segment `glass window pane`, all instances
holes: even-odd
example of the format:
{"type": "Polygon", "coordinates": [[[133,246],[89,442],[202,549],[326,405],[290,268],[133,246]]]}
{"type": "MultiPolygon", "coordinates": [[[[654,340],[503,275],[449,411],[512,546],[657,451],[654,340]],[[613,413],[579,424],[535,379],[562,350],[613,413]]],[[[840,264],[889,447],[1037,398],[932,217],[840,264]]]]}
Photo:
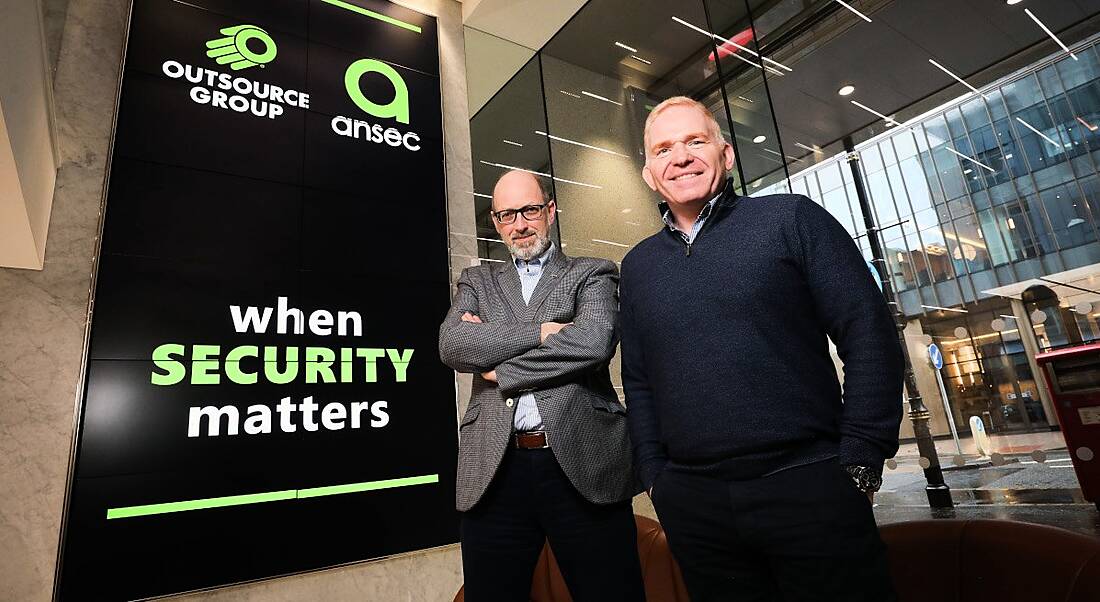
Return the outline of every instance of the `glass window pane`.
{"type": "Polygon", "coordinates": [[[994,265],[1001,265],[1017,258],[1010,256],[1002,238],[1005,225],[998,223],[992,210],[983,210],[976,215],[981,226],[977,233],[981,235],[981,239],[987,246],[987,250],[994,265]]]}
{"type": "Polygon", "coordinates": [[[1050,220],[1055,238],[1060,248],[1069,248],[1096,240],[1095,234],[1086,205],[1080,197],[1076,185],[1061,185],[1041,192],[1039,196],[1050,220]]]}
{"type": "Polygon", "coordinates": [[[898,217],[895,209],[894,200],[885,172],[879,171],[868,175],[867,180],[868,193],[872,202],[880,226],[896,222],[898,217]]]}
{"type": "Polygon", "coordinates": [[[916,146],[913,134],[911,130],[906,130],[892,138],[891,137],[899,162],[914,156],[918,152],[916,146]]]}
{"type": "Polygon", "coordinates": [[[902,161],[900,165],[902,174],[913,212],[918,212],[932,207],[932,198],[925,172],[921,166],[921,162],[915,156],[902,161]]]}

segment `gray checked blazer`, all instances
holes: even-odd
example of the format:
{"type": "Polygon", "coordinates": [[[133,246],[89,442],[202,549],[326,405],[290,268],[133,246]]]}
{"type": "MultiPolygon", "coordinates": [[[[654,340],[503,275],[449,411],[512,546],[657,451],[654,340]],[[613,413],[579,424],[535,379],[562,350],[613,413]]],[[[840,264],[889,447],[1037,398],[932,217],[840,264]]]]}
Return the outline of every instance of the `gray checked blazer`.
{"type": "Polygon", "coordinates": [[[556,248],[528,302],[524,303],[519,276],[513,262],[466,268],[459,279],[450,311],[440,329],[439,349],[442,361],[457,371],[474,374],[471,401],[461,421],[456,498],[458,511],[471,509],[486,491],[510,442],[517,398],[528,390],[534,394],[552,452],[576,490],[591,503],[606,504],[630,499],[637,491],[624,407],[620,404],[612,386],[608,366],[617,344],[617,269],[613,263],[595,258],[569,258],[556,248]],[[540,343],[540,324],[544,322],[574,323],[540,343]],[[464,311],[480,316],[482,325],[461,321],[464,311]],[[495,369],[499,385],[483,379],[480,374],[495,369]]]}

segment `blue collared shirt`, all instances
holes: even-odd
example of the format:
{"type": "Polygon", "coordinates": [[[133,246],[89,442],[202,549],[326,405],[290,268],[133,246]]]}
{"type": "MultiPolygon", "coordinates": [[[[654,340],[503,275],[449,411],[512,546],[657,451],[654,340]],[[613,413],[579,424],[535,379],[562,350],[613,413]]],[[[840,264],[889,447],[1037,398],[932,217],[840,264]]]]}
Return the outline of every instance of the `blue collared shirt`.
{"type": "MultiPolygon", "coordinates": [[[[512,257],[520,279],[523,298],[525,303],[529,303],[532,295],[543,273],[543,269],[555,252],[555,248],[553,244],[541,255],[528,261],[512,257]]],[[[543,428],[543,422],[537,407],[533,393],[527,392],[519,396],[514,417],[514,427],[517,432],[539,430],[543,428]]]]}
{"type": "Polygon", "coordinates": [[[680,235],[687,244],[691,245],[703,226],[723,192],[721,191],[705,205],[694,222],[690,233],[686,233],[679,230],[675,224],[675,219],[672,214],[670,209],[666,209],[662,215],[662,219],[670,230],[680,235]]]}

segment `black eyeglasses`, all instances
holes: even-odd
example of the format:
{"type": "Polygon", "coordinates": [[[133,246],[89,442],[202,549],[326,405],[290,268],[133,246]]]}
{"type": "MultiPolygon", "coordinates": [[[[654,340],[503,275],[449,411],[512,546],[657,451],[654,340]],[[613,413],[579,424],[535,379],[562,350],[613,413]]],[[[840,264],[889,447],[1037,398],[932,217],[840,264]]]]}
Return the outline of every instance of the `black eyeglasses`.
{"type": "Polygon", "coordinates": [[[525,206],[518,209],[507,209],[499,211],[489,211],[498,223],[507,225],[515,222],[517,214],[522,214],[526,221],[532,221],[542,219],[543,209],[547,207],[549,203],[535,204],[525,206]]]}

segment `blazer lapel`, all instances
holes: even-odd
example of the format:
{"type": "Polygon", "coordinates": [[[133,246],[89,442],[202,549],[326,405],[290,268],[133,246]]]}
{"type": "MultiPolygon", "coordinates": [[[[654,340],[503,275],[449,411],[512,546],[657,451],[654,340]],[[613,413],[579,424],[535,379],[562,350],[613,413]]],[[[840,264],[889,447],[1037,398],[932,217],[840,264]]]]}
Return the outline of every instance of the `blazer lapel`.
{"type": "Polygon", "coordinates": [[[557,283],[560,275],[564,272],[570,261],[559,248],[556,248],[550,260],[544,268],[543,272],[527,306],[531,316],[535,315],[542,304],[546,299],[557,283]]]}
{"type": "Polygon", "coordinates": [[[514,318],[518,319],[526,314],[528,308],[523,299],[521,283],[513,260],[509,259],[498,265],[495,271],[495,282],[501,295],[507,302],[514,318]]]}

